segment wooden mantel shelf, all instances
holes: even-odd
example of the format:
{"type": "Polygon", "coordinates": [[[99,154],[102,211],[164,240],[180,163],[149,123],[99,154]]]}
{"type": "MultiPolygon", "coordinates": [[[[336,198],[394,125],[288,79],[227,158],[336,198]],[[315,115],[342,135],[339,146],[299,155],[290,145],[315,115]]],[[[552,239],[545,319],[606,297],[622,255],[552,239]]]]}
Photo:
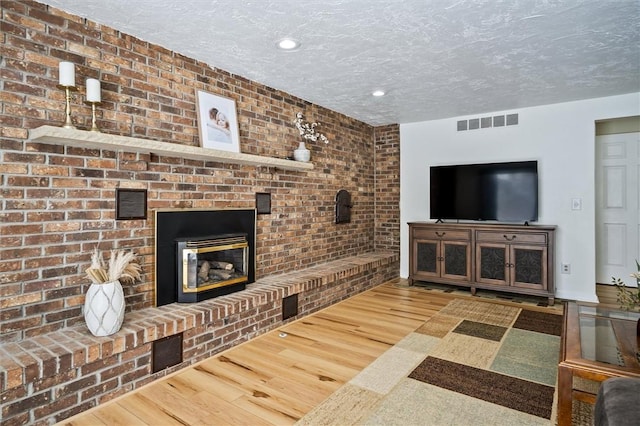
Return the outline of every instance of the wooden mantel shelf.
{"type": "Polygon", "coordinates": [[[147,153],[206,161],[212,161],[244,165],[274,167],[286,170],[300,171],[311,170],[315,167],[311,163],[301,162],[277,158],[266,157],[250,154],[239,153],[158,141],[117,135],[51,126],[43,126],[29,130],[29,141],[97,149],[104,149],[117,151],[122,150],[129,152],[147,153]]]}

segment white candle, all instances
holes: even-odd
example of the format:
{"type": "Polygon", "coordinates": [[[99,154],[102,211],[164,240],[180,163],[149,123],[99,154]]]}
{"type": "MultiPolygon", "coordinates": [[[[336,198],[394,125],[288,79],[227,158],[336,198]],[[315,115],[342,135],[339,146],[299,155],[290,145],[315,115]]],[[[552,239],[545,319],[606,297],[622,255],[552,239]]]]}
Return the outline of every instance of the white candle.
{"type": "Polygon", "coordinates": [[[74,64],[70,62],[59,62],[59,84],[62,86],[71,87],[75,87],[75,71],[74,64]]]}
{"type": "Polygon", "coordinates": [[[86,100],[89,102],[101,102],[101,96],[100,81],[96,79],[86,79],[86,100]]]}

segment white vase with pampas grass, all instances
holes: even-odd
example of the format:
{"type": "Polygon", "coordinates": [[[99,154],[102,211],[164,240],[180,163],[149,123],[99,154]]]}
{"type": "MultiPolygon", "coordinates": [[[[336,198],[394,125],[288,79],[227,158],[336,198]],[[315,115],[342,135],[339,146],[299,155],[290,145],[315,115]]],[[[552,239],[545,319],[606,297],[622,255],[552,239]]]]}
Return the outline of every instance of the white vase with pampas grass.
{"type": "Polygon", "coordinates": [[[96,248],[91,259],[91,266],[86,271],[88,277],[92,282],[86,294],[84,306],[84,317],[88,328],[94,336],[107,336],[115,333],[120,330],[124,319],[125,301],[121,281],[129,281],[133,282],[140,279],[141,268],[137,261],[137,256],[132,252],[127,252],[123,250],[112,250],[110,256],[108,264],[96,248]]]}

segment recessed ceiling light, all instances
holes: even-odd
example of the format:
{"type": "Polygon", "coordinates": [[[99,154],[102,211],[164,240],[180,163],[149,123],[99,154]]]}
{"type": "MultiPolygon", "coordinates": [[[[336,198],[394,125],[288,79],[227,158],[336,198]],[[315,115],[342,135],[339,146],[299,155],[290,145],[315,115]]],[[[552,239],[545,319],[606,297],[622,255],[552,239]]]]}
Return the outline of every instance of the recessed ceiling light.
{"type": "Polygon", "coordinates": [[[284,38],[279,41],[278,41],[277,45],[280,49],[289,51],[294,50],[300,47],[300,43],[297,41],[293,39],[289,38],[284,38]]]}
{"type": "Polygon", "coordinates": [[[375,97],[380,97],[385,95],[385,92],[382,90],[376,90],[371,94],[375,97]]]}

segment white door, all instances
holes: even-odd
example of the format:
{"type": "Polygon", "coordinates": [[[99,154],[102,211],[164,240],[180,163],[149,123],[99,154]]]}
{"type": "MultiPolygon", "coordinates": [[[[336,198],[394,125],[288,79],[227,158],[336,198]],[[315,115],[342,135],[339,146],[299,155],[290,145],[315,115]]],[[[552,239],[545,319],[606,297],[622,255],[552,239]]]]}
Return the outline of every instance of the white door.
{"type": "Polygon", "coordinates": [[[640,133],[626,133],[613,135],[597,136],[596,141],[596,278],[598,283],[610,284],[613,277],[623,279],[627,285],[636,286],[636,281],[628,275],[636,271],[636,259],[640,260],[640,222],[639,211],[640,189],[639,181],[640,169],[640,133]]]}

